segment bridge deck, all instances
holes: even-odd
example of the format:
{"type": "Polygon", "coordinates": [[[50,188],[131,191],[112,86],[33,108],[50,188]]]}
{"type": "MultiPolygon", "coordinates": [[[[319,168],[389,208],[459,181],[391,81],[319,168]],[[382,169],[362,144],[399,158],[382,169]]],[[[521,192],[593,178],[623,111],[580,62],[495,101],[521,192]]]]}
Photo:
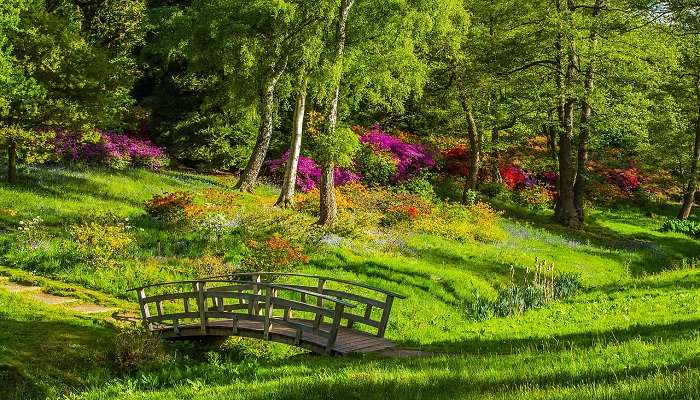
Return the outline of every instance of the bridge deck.
{"type": "MultiPolygon", "coordinates": [[[[338,331],[336,340],[332,350],[335,355],[346,355],[352,353],[364,353],[384,350],[393,347],[393,343],[386,339],[353,329],[341,327],[338,331]]],[[[212,321],[208,323],[206,335],[202,335],[199,324],[183,325],[179,326],[179,330],[177,334],[172,327],[160,327],[153,330],[160,333],[163,338],[172,339],[190,339],[199,337],[232,336],[233,324],[231,320],[225,321],[212,321]]],[[[297,331],[289,327],[273,324],[270,328],[270,340],[300,346],[316,352],[323,352],[326,345],[327,339],[309,332],[304,332],[299,344],[295,343],[297,331]]],[[[263,322],[240,320],[238,326],[238,332],[234,335],[255,338],[264,338],[264,326],[263,322]]],[[[292,321],[304,324],[312,325],[314,321],[297,319],[292,319],[292,321]]],[[[322,323],[320,329],[330,330],[330,324],[322,323]]]]}

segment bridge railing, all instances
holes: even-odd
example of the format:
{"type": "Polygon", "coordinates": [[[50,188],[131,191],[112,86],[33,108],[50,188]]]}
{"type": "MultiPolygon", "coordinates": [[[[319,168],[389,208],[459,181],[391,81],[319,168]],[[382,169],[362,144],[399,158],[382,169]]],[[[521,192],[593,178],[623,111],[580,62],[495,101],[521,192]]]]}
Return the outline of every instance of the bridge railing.
{"type": "MultiPolygon", "coordinates": [[[[403,295],[369,285],[352,281],[323,276],[293,273],[259,272],[239,273],[214,277],[211,279],[227,278],[233,281],[247,281],[254,285],[260,285],[270,280],[288,287],[329,296],[353,303],[357,306],[352,309],[345,309],[342,314],[343,324],[350,329],[358,325],[364,325],[378,337],[384,337],[387,327],[394,299],[404,299],[403,295]]],[[[317,297],[317,305],[323,308],[325,299],[324,297],[317,297]]],[[[323,323],[326,317],[318,314],[316,324],[323,323]]],[[[307,296],[302,295],[302,300],[307,296]]]]}
{"type": "Polygon", "coordinates": [[[260,281],[259,277],[254,280],[241,281],[229,279],[211,279],[171,282],[146,286],[134,289],[137,293],[143,324],[149,331],[171,329],[175,335],[186,329],[190,332],[198,327],[198,335],[207,336],[212,329],[221,327],[220,321],[231,322],[232,335],[237,335],[241,321],[249,321],[262,323],[264,339],[268,340],[274,324],[290,328],[295,330],[294,345],[301,345],[305,333],[311,333],[325,339],[325,351],[330,354],[335,343],[346,310],[356,306],[346,301],[318,291],[311,291],[298,287],[260,281]],[[146,290],[155,291],[156,287],[162,294],[147,295],[146,290]],[[301,318],[294,318],[294,313],[300,314],[301,318]],[[330,319],[329,323],[325,323],[326,318],[330,319]]]}

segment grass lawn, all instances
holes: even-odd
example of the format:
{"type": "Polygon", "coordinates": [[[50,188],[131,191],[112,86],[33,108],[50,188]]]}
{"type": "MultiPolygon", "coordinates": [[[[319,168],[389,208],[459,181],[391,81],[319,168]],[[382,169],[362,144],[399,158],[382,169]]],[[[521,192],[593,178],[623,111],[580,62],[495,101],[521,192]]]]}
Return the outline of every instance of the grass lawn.
{"type": "MultiPolygon", "coordinates": [[[[534,212],[503,203],[506,240],[494,243],[458,242],[427,234],[389,231],[380,236],[355,238],[316,248],[301,271],[361,281],[409,296],[396,302],[386,336],[400,346],[435,352],[437,356],[405,359],[358,356],[331,359],[289,351],[281,345],[262,346],[248,342],[236,342],[236,356],[226,351],[198,356],[188,348],[168,346],[167,351],[177,355],[173,362],[124,376],[114,371],[110,358],[114,325],[101,319],[80,317],[36,304],[21,296],[0,291],[0,377],[9,383],[0,398],[26,398],[68,395],[86,399],[119,398],[169,399],[180,398],[320,398],[476,398],[637,399],[700,398],[700,324],[700,242],[679,234],[658,232],[658,228],[672,209],[655,210],[661,217],[651,218],[635,209],[592,211],[587,229],[575,233],[552,224],[546,212],[534,212]],[[524,275],[538,257],[554,264],[558,271],[577,273],[584,286],[576,295],[518,315],[477,320],[467,312],[476,295],[494,297],[501,286],[524,275]]],[[[142,203],[158,192],[183,190],[199,193],[213,186],[224,191],[232,185],[231,179],[169,172],[36,169],[17,187],[0,186],[0,228],[8,237],[16,234],[19,221],[41,216],[50,234],[60,238],[69,227],[109,211],[135,225],[138,243],[133,260],[120,268],[96,270],[74,265],[53,263],[51,254],[60,254],[59,244],[50,245],[45,254],[31,259],[5,255],[1,273],[26,277],[27,271],[37,277],[88,288],[117,303],[132,299],[125,289],[140,283],[189,277],[194,272],[183,267],[182,258],[196,258],[193,246],[167,242],[174,237],[146,218],[142,203]]],[[[254,195],[236,195],[235,204],[244,213],[270,213],[276,190],[262,185],[254,195]]],[[[282,216],[311,230],[312,217],[285,211],[282,216]]]]}

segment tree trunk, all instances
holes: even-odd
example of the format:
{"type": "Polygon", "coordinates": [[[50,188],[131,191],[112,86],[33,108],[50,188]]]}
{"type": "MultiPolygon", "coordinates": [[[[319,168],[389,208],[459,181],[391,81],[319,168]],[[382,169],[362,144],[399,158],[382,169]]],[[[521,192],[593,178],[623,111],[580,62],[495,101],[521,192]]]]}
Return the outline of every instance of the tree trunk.
{"type": "Polygon", "coordinates": [[[17,160],[16,144],[14,141],[10,141],[8,145],[8,159],[7,182],[13,184],[17,183],[17,175],[16,158],[17,160]]]}
{"type": "Polygon", "coordinates": [[[259,132],[253,152],[242,175],[236,187],[245,192],[252,192],[253,190],[266,156],[273,130],[274,98],[276,84],[286,67],[286,61],[276,72],[273,68],[272,76],[265,82],[261,95],[261,119],[259,132]]]}
{"type": "Polygon", "coordinates": [[[499,149],[498,148],[500,140],[500,130],[497,128],[493,128],[491,135],[491,143],[492,147],[491,154],[491,177],[493,182],[502,183],[502,178],[499,167],[500,159],[499,149]]]}
{"type": "MultiPolygon", "coordinates": [[[[337,207],[335,194],[334,177],[334,164],[332,160],[328,160],[322,164],[322,172],[320,192],[320,208],[318,224],[324,226],[333,226],[337,221],[337,207]]],[[[342,0],[339,9],[339,17],[336,34],[336,51],[334,63],[338,66],[342,61],[345,44],[347,19],[354,0],[342,0]]],[[[327,133],[333,135],[336,129],[341,76],[337,76],[336,78],[333,96],[330,103],[329,112],[326,124],[327,133]]]]}
{"type": "Polygon", "coordinates": [[[327,163],[322,170],[321,180],[320,203],[321,204],[318,224],[324,226],[333,226],[337,221],[337,205],[335,193],[334,178],[334,167],[333,163],[327,163]]]}
{"type": "Polygon", "coordinates": [[[285,175],[280,195],[275,205],[285,208],[292,206],[294,202],[294,196],[296,183],[297,171],[302,141],[303,129],[308,80],[305,78],[298,94],[294,116],[292,137],[290,149],[285,171],[285,175]]]}
{"type": "Polygon", "coordinates": [[[700,79],[696,80],[698,103],[698,113],[695,130],[695,138],[691,168],[688,183],[684,197],[684,199],[678,218],[684,220],[688,219],[692,210],[695,200],[695,196],[697,189],[697,183],[698,167],[700,163],[700,79]]]}
{"type": "MultiPolygon", "coordinates": [[[[560,91],[558,95],[560,119],[562,123],[559,140],[559,164],[558,197],[555,209],[555,217],[559,223],[572,228],[580,228],[581,224],[575,204],[574,184],[575,172],[572,158],[573,148],[574,119],[576,99],[566,95],[566,89],[574,84],[579,66],[575,43],[569,43],[568,50],[567,65],[565,75],[562,80],[564,52],[562,46],[563,36],[560,32],[557,39],[557,51],[558,65],[562,65],[557,72],[557,85],[560,91]]],[[[569,0],[566,4],[571,8],[573,3],[569,0]]],[[[558,2],[558,8],[562,3],[558,2]]]]}
{"type": "Polygon", "coordinates": [[[478,176],[481,165],[481,157],[480,134],[470,106],[466,102],[462,104],[466,113],[468,138],[470,149],[470,156],[469,173],[466,190],[476,190],[478,182],[478,176]]]}
{"type": "MultiPolygon", "coordinates": [[[[583,202],[585,195],[585,188],[587,179],[588,143],[590,135],[590,129],[589,125],[593,111],[590,101],[590,97],[594,86],[594,71],[596,60],[594,53],[589,62],[589,66],[586,72],[584,85],[585,95],[581,102],[581,111],[578,146],[577,153],[577,163],[576,176],[574,186],[574,201],[580,223],[580,225],[583,225],[585,218],[583,202]]],[[[598,32],[594,29],[590,32],[589,43],[589,47],[594,52],[597,46],[598,40],[598,32]]],[[[593,11],[592,16],[597,17],[600,15],[602,7],[602,0],[596,0],[593,11]]]]}

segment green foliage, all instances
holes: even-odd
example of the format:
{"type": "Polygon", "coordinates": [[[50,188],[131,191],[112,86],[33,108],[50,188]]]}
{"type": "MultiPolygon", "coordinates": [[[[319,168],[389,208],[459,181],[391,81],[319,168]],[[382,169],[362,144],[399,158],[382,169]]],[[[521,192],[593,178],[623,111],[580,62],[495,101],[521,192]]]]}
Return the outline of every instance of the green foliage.
{"type": "Polygon", "coordinates": [[[397,170],[397,164],[391,153],[387,152],[375,151],[370,145],[362,145],[355,159],[357,167],[365,182],[371,186],[378,185],[389,185],[397,170]]]}
{"type": "Polygon", "coordinates": [[[426,200],[433,201],[436,199],[436,196],[434,188],[430,178],[427,176],[420,176],[408,180],[401,183],[400,185],[396,186],[394,190],[400,193],[408,193],[415,194],[426,200]]]}
{"type": "Polygon", "coordinates": [[[663,232],[672,232],[681,233],[696,238],[700,238],[700,222],[689,220],[667,219],[663,224],[660,229],[663,232]]]}
{"type": "Polygon", "coordinates": [[[551,208],[553,202],[552,195],[548,189],[542,186],[535,185],[535,186],[526,187],[516,192],[515,199],[520,204],[533,209],[547,209],[551,208]]]}
{"type": "Polygon", "coordinates": [[[536,260],[535,269],[531,272],[527,271],[522,283],[511,282],[506,286],[499,289],[496,299],[492,301],[484,298],[477,292],[472,303],[468,305],[468,314],[478,320],[483,320],[492,316],[505,317],[521,314],[527,311],[541,307],[552,301],[564,299],[573,295],[583,287],[579,277],[575,274],[569,273],[563,273],[555,274],[553,266],[536,260]]]}
{"type": "Polygon", "coordinates": [[[110,358],[114,364],[115,369],[120,373],[129,374],[151,367],[163,365],[169,358],[159,337],[144,331],[139,327],[132,326],[130,327],[122,327],[114,334],[110,358]]]}
{"type": "Polygon", "coordinates": [[[353,156],[360,146],[359,138],[348,126],[340,126],[331,132],[327,129],[320,130],[317,135],[312,137],[314,145],[314,159],[321,165],[331,163],[340,167],[347,167],[351,165],[353,161],[353,156]]]}
{"type": "Polygon", "coordinates": [[[500,198],[510,196],[510,190],[505,184],[501,183],[493,182],[483,184],[479,187],[479,191],[486,196],[490,198],[500,198]]]}
{"type": "Polygon", "coordinates": [[[463,196],[463,201],[464,205],[468,206],[472,206],[475,205],[478,199],[478,192],[475,191],[470,189],[465,192],[463,196]]]}
{"type": "Polygon", "coordinates": [[[77,251],[81,258],[90,266],[94,268],[116,268],[122,259],[127,258],[135,243],[135,239],[133,235],[130,231],[132,227],[127,225],[128,221],[113,221],[104,223],[94,222],[90,222],[73,225],[69,228],[70,235],[77,245],[77,251]]]}

